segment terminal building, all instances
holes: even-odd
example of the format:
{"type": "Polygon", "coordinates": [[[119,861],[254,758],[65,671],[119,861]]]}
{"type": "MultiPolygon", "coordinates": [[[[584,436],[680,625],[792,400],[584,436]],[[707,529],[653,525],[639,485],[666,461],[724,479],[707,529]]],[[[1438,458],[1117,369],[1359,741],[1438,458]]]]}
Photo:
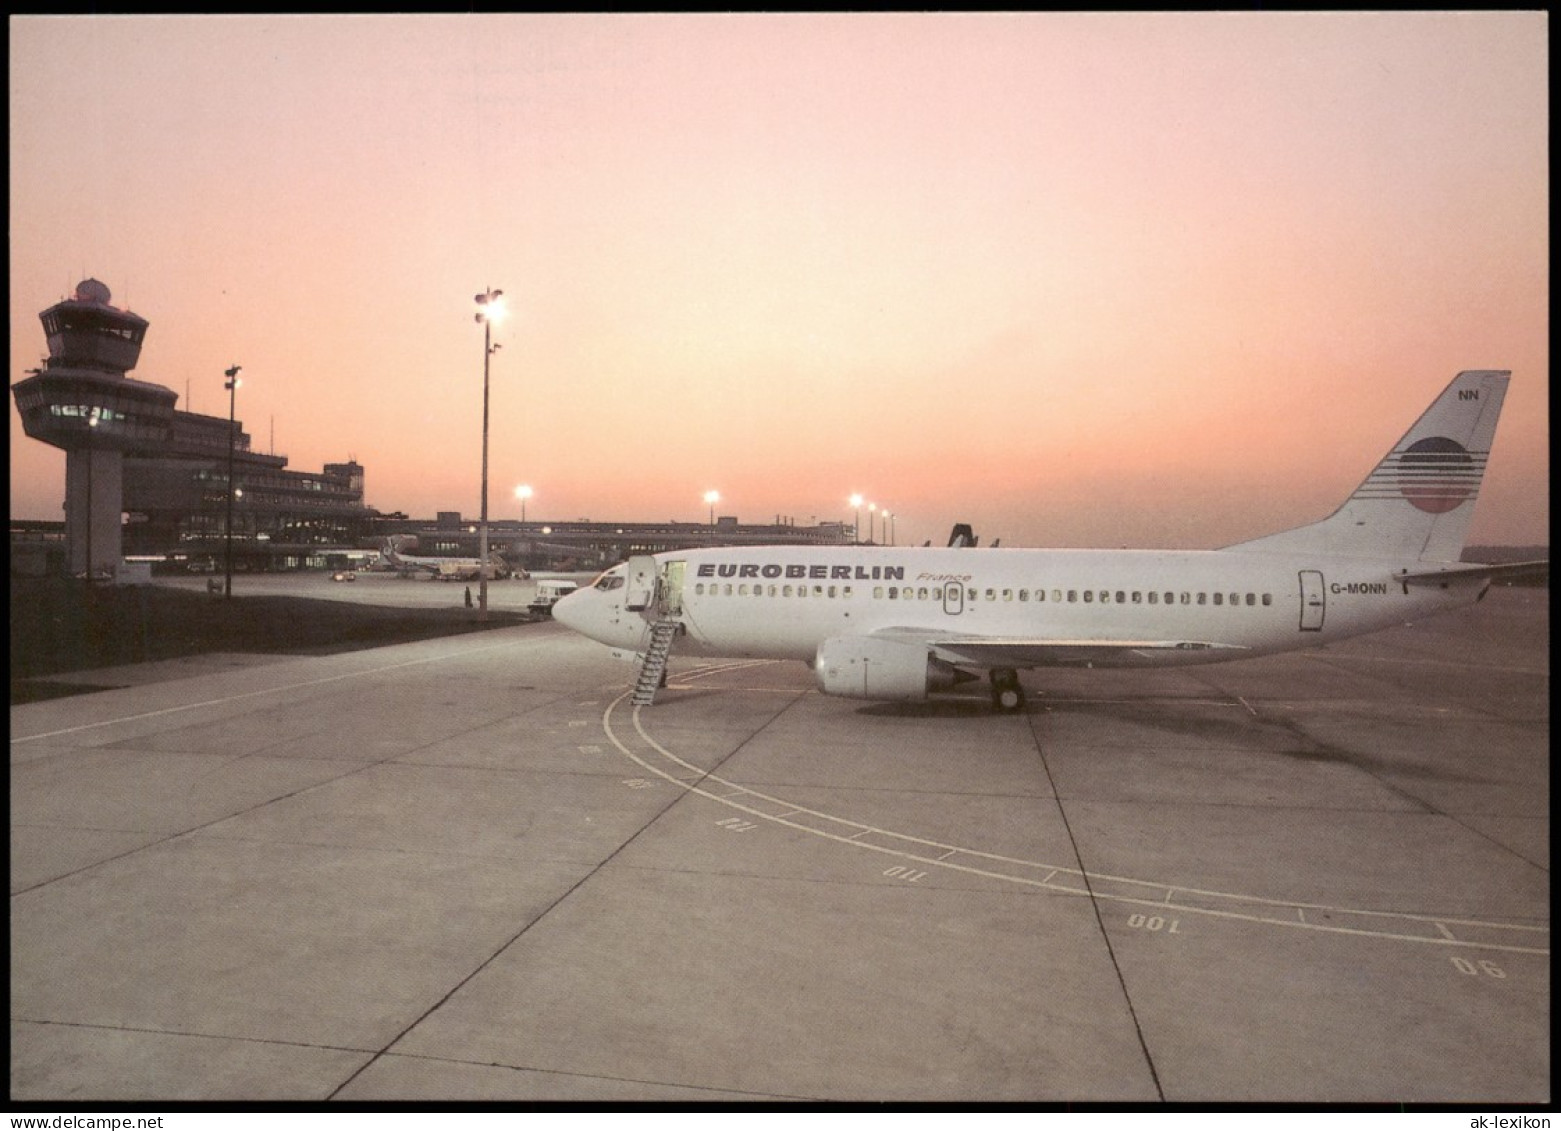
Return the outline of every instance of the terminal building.
{"type": "Polygon", "coordinates": [[[235,569],[326,567],[329,548],[357,546],[373,534],[375,511],[363,503],[364,469],[354,461],[325,465],[320,472],[288,471],[286,456],[255,452],[239,421],[176,410],[177,395],[172,389],[126,376],[138,363],[148,321],[112,305],[110,288],[91,278],[80,283],[72,296],[40,313],[49,353],[42,366],[12,387],[26,435],[64,450],[67,454],[63,538],[53,537],[46,524],[13,525],[13,568],[29,573],[65,571],[74,576],[116,578],[127,555],[215,569],[227,554],[230,512],[235,569]]]}
{"type": "MultiPolygon", "coordinates": [[[[849,546],[853,536],[853,524],[829,521],[801,527],[778,516],[773,523],[743,524],[734,516],[719,516],[714,523],[688,522],[595,522],[584,519],[560,522],[489,521],[489,548],[499,553],[512,568],[574,570],[605,568],[635,555],[714,546],[771,545],[849,546]]],[[[398,515],[379,515],[374,521],[379,536],[377,545],[396,537],[402,550],[432,557],[478,557],[480,544],[480,526],[455,512],[441,512],[434,522],[398,515]]]]}
{"type": "MultiPolygon", "coordinates": [[[[12,573],[120,577],[125,558],[154,562],[162,570],[224,572],[230,544],[236,572],[340,568],[370,564],[389,537],[399,536],[406,551],[432,557],[478,557],[480,528],[454,511],[430,520],[380,512],[364,503],[366,469],[354,460],[325,464],[319,472],[289,470],[286,456],[256,451],[241,421],[177,410],[174,390],[126,376],[135,368],[149,323],[138,315],[112,306],[110,288],[92,278],[40,315],[50,356],[12,389],[26,434],[67,451],[64,522],[12,522],[12,573]]],[[[853,540],[853,525],[839,521],[800,526],[778,516],[773,523],[742,524],[733,516],[702,522],[489,521],[489,545],[519,569],[593,569],[642,554],[715,545],[846,545],[853,540]]]]}
{"type": "MultiPolygon", "coordinates": [[[[364,504],[365,471],[356,461],[327,464],[318,472],[288,470],[286,456],[253,451],[250,436],[234,423],[232,523],[235,568],[242,571],[332,567],[347,564],[337,550],[360,545],[374,534],[376,511],[364,504]]],[[[224,569],[227,546],[229,420],[176,410],[166,442],[129,453],[125,461],[124,532],[125,554],[136,557],[158,557],[196,569],[224,569]]]]}

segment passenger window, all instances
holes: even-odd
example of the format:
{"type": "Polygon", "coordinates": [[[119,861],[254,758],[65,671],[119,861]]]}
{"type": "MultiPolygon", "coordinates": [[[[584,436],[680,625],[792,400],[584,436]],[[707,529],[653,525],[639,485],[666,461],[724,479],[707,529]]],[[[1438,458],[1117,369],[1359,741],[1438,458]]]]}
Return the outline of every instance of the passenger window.
{"type": "Polygon", "coordinates": [[[1223,601],[1223,594],[1219,592],[1215,592],[1213,595],[1213,603],[1216,607],[1222,605],[1223,601]]]}
{"type": "Polygon", "coordinates": [[[733,595],[733,586],[729,583],[724,586],[724,595],[729,596],[733,595]]]}
{"type": "Polygon", "coordinates": [[[1067,600],[1070,604],[1076,602],[1077,598],[1077,592],[1074,590],[1067,590],[1067,600]]]}
{"type": "Polygon", "coordinates": [[[1131,602],[1136,604],[1141,603],[1142,595],[1141,591],[1132,591],[1131,596],[1131,602]]]}
{"type": "Polygon", "coordinates": [[[739,587],[738,595],[743,596],[748,596],[748,586],[742,583],[739,587]]]}
{"type": "Polygon", "coordinates": [[[1022,602],[1028,602],[1029,598],[1029,592],[1026,588],[1019,590],[1019,600],[1022,602]]]}
{"type": "Polygon", "coordinates": [[[1092,603],[1094,596],[1094,591],[1083,591],[1083,599],[1085,603],[1092,603]]]}
{"type": "Polygon", "coordinates": [[[813,588],[813,595],[820,598],[824,596],[824,586],[815,585],[813,588]]]}
{"type": "Polygon", "coordinates": [[[1013,591],[1010,589],[1004,589],[1002,592],[1002,598],[1005,602],[1013,600],[1013,591]]]}
{"type": "Polygon", "coordinates": [[[918,599],[924,600],[928,599],[928,591],[925,587],[917,589],[917,595],[918,599]]]}
{"type": "Polygon", "coordinates": [[[696,595],[703,595],[704,591],[704,587],[703,583],[697,583],[695,589],[696,595]]]}
{"type": "Polygon", "coordinates": [[[1199,592],[1197,595],[1197,599],[1196,603],[1201,606],[1207,604],[1207,594],[1203,592],[1199,592]]]}
{"type": "Polygon", "coordinates": [[[1190,604],[1190,600],[1191,596],[1189,592],[1182,592],[1180,595],[1180,603],[1184,605],[1190,604]]]}
{"type": "Polygon", "coordinates": [[[1255,594],[1251,593],[1246,593],[1246,606],[1252,606],[1256,604],[1255,594]]]}
{"type": "Polygon", "coordinates": [[[835,598],[837,594],[837,590],[836,586],[832,585],[828,587],[827,594],[828,598],[835,598]]]}
{"type": "Polygon", "coordinates": [[[1262,595],[1262,604],[1269,607],[1272,603],[1272,595],[1267,593],[1262,595]]]}
{"type": "Polygon", "coordinates": [[[979,598],[979,591],[972,588],[967,591],[967,600],[971,602],[976,602],[979,598]]]}
{"type": "Polygon", "coordinates": [[[1148,603],[1153,604],[1157,604],[1159,600],[1159,595],[1157,591],[1150,591],[1148,594],[1148,603]]]}
{"type": "Polygon", "coordinates": [[[1055,589],[1051,591],[1051,600],[1054,602],[1060,602],[1062,599],[1062,591],[1055,589]]]}
{"type": "Polygon", "coordinates": [[[1117,591],[1115,595],[1115,600],[1117,604],[1125,603],[1125,595],[1124,591],[1117,591]]]}
{"type": "Polygon", "coordinates": [[[988,601],[993,601],[996,599],[995,590],[989,588],[985,592],[985,599],[988,601]]]}

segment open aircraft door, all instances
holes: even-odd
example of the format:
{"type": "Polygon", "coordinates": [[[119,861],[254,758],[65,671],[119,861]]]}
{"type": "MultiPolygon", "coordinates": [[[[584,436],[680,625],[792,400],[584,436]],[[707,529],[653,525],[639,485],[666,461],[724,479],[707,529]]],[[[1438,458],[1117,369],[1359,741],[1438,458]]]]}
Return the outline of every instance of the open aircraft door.
{"type": "Polygon", "coordinates": [[[656,597],[658,570],[656,559],[648,554],[629,557],[627,564],[625,590],[625,609],[629,611],[642,611],[652,606],[656,597]]]}
{"type": "Polygon", "coordinates": [[[1301,590],[1301,609],[1299,629],[1303,632],[1322,630],[1325,614],[1326,600],[1323,574],[1319,571],[1311,570],[1302,570],[1299,574],[1301,590]]]}

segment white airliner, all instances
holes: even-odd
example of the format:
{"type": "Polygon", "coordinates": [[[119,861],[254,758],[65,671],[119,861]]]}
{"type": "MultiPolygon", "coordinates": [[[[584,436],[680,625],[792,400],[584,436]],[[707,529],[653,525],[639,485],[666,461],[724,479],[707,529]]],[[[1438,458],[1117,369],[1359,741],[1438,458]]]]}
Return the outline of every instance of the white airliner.
{"type": "MultiPolygon", "coordinates": [[[[382,543],[379,561],[371,568],[396,571],[406,574],[421,572],[439,580],[478,580],[482,572],[477,558],[429,557],[418,557],[400,554],[399,550],[404,541],[403,537],[390,537],[382,543]]],[[[497,551],[490,551],[487,575],[490,579],[508,577],[511,571],[497,551]]]]}
{"type": "Polygon", "coordinates": [[[697,548],[632,558],[553,606],[555,619],[589,637],[642,659],[641,703],[649,702],[669,648],[686,655],[804,660],[823,692],[852,698],[917,702],[988,672],[995,708],[1015,712],[1025,705],[1018,670],[1047,667],[1153,667],[1232,660],[1318,646],[1481,600],[1495,576],[1545,569],[1546,563],[1493,566],[1459,562],[1508,381],[1508,371],[1461,372],[1336,512],[1317,523],[1209,551],[846,547],[697,548]]]}

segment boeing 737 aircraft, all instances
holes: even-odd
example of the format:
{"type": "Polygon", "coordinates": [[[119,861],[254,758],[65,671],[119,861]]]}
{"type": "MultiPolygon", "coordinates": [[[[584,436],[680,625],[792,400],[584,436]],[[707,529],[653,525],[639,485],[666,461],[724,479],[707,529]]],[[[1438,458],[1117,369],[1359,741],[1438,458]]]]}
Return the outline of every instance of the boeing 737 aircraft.
{"type": "Polygon", "coordinates": [[[633,557],[553,606],[556,620],[641,661],[635,703],[650,703],[671,650],[701,656],[791,659],[807,661],[824,693],[861,699],[917,702],[988,672],[994,707],[1015,712],[1025,705],[1018,670],[1048,667],[1153,667],[1232,660],[1321,645],[1479,601],[1497,575],[1534,570],[1546,563],[1494,566],[1459,562],[1509,378],[1509,371],[1461,372],[1333,515],[1308,525],[1212,551],[841,547],[710,548],[633,557]]]}

